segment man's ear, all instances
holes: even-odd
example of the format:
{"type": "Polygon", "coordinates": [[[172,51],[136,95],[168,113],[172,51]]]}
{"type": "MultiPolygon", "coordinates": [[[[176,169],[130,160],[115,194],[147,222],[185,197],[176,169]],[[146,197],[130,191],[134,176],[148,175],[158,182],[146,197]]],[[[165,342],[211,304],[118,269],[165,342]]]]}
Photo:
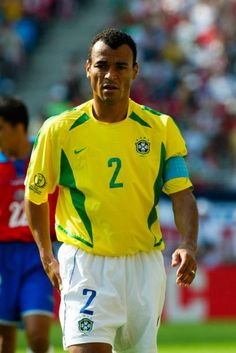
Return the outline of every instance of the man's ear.
{"type": "Polygon", "coordinates": [[[90,77],[90,70],[91,64],[89,60],[87,60],[86,63],[86,75],[89,80],[90,77]]]}
{"type": "Polygon", "coordinates": [[[15,131],[16,131],[20,134],[27,132],[25,130],[25,125],[24,127],[23,123],[20,123],[20,122],[16,124],[15,127],[15,131]]]}
{"type": "Polygon", "coordinates": [[[139,71],[139,67],[138,63],[135,63],[133,69],[133,80],[136,79],[137,76],[139,71]]]}

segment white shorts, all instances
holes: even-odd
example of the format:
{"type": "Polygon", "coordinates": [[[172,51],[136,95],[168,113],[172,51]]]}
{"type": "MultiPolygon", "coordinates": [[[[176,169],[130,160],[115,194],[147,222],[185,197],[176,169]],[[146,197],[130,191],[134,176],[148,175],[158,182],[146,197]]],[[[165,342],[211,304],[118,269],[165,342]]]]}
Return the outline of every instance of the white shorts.
{"type": "Polygon", "coordinates": [[[72,345],[100,342],[110,344],[115,352],[124,353],[157,353],[157,342],[156,338],[165,296],[166,276],[162,253],[156,250],[149,253],[139,253],[133,256],[111,257],[104,257],[89,254],[82,250],[70,245],[64,244],[60,247],[58,256],[63,286],[61,294],[60,319],[62,328],[64,349],[72,345]]]}

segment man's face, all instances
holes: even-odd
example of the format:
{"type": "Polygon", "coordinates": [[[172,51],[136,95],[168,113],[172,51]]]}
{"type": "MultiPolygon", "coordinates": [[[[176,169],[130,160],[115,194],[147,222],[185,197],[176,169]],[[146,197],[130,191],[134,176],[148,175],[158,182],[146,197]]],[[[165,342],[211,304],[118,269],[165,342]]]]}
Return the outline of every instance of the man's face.
{"type": "Polygon", "coordinates": [[[101,41],[97,41],[92,50],[91,57],[91,61],[87,61],[86,66],[87,77],[90,81],[93,92],[94,98],[97,98],[104,103],[113,104],[129,99],[131,84],[132,80],[136,78],[138,71],[138,64],[133,65],[133,55],[132,51],[128,45],[122,45],[116,49],[112,49],[101,41]]]}
{"type": "Polygon", "coordinates": [[[16,142],[18,139],[18,125],[14,126],[12,126],[9,122],[5,121],[0,115],[0,150],[4,152],[5,154],[10,156],[12,153],[13,150],[14,152],[16,142]]]}

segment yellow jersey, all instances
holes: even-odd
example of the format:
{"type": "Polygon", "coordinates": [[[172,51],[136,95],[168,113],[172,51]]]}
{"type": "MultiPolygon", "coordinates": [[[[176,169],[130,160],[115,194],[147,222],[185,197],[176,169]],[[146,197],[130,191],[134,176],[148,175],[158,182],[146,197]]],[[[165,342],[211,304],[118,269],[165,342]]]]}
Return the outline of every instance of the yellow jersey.
{"type": "Polygon", "coordinates": [[[90,253],[105,256],[122,256],[131,255],[141,251],[148,252],[154,249],[163,250],[164,244],[158,218],[158,202],[161,190],[168,194],[192,187],[186,168],[177,167],[172,170],[172,164],[168,164],[169,160],[185,156],[187,152],[185,142],[179,130],[171,117],[136,103],[130,99],[127,117],[122,121],[115,123],[102,122],[95,119],[92,112],[92,99],[72,110],[50,118],[44,123],[39,132],[33,150],[25,182],[26,188],[26,197],[34,203],[39,204],[46,202],[49,194],[59,185],[59,192],[56,211],[56,232],[58,240],[79,247],[90,253]]]}

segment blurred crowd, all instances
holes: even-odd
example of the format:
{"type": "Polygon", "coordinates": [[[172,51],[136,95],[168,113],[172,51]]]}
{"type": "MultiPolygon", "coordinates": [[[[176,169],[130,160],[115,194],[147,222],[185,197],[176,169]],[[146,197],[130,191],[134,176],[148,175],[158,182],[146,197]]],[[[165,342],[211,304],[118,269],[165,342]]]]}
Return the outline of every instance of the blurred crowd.
{"type": "Polygon", "coordinates": [[[22,77],[27,70],[27,66],[32,54],[39,43],[47,34],[54,20],[59,17],[66,20],[71,18],[74,12],[80,5],[84,4],[88,0],[4,0],[0,0],[0,95],[10,95],[15,93],[17,82],[20,76],[22,77]]]}
{"type": "MultiPolygon", "coordinates": [[[[213,267],[222,264],[228,265],[232,264],[236,264],[236,207],[235,202],[227,202],[223,201],[213,202],[206,198],[198,197],[197,201],[199,213],[198,254],[197,255],[198,263],[205,266],[213,267]]],[[[164,236],[166,247],[164,251],[166,263],[169,264],[174,250],[179,245],[179,235],[175,225],[170,202],[168,198],[161,198],[159,205],[159,217],[161,222],[161,226],[164,236]]]]}
{"type": "Polygon", "coordinates": [[[139,51],[140,75],[134,84],[132,94],[135,99],[173,116],[182,130],[187,143],[190,156],[188,163],[196,191],[202,192],[211,190],[215,193],[223,193],[227,191],[236,191],[236,27],[235,23],[236,13],[236,0],[130,0],[129,2],[121,0],[110,0],[116,15],[114,25],[120,26],[132,35],[138,43],[139,51]]]}

